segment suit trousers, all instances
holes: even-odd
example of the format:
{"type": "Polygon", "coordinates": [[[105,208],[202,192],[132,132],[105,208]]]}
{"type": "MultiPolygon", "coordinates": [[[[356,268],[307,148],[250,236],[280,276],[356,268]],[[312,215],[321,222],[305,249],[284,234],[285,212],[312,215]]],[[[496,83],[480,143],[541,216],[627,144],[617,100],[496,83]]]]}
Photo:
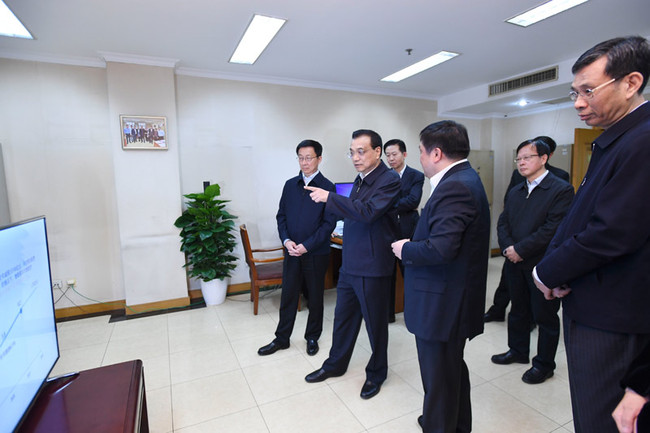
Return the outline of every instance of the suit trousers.
{"type": "Polygon", "coordinates": [[[560,334],[560,326],[558,312],[560,305],[560,299],[549,301],[545,299],[543,294],[535,287],[532,275],[532,269],[515,265],[508,260],[505,264],[512,306],[508,318],[508,347],[518,355],[528,356],[530,349],[530,328],[531,320],[538,325],[538,331],[537,354],[532,361],[533,366],[545,372],[554,370],[556,366],[555,360],[560,334]]]}
{"type": "Polygon", "coordinates": [[[494,294],[493,303],[489,310],[496,314],[500,315],[504,315],[507,307],[510,302],[510,295],[509,291],[507,278],[506,273],[506,263],[508,260],[506,259],[502,268],[500,280],[494,294]]]}
{"type": "Polygon", "coordinates": [[[448,342],[430,341],[416,337],[418,356],[424,392],[423,419],[423,433],[470,433],[472,423],[469,372],[463,357],[465,343],[465,339],[453,335],[448,342]]]}
{"type": "Polygon", "coordinates": [[[283,345],[288,345],[294,326],[300,296],[303,286],[306,290],[309,311],[304,338],[318,340],[322,332],[324,279],[329,263],[329,255],[318,255],[304,254],[298,257],[284,255],[282,290],[279,314],[279,321],[275,334],[275,341],[283,345]]]}
{"type": "Polygon", "coordinates": [[[372,355],[366,367],[366,379],[378,384],[383,383],[387,377],[388,365],[387,353],[388,343],[388,314],[391,277],[366,277],[354,276],[341,272],[339,276],[334,322],[333,340],[328,359],[324,363],[322,369],[337,374],[346,373],[360,329],[362,318],[365,322],[372,350],[372,355]]]}
{"type": "Polygon", "coordinates": [[[563,317],[564,335],[569,375],[569,380],[575,433],[617,433],[618,429],[611,415],[624,394],[620,382],[632,362],[650,341],[650,334],[623,334],[596,329],[578,324],[564,313],[563,317]]]}

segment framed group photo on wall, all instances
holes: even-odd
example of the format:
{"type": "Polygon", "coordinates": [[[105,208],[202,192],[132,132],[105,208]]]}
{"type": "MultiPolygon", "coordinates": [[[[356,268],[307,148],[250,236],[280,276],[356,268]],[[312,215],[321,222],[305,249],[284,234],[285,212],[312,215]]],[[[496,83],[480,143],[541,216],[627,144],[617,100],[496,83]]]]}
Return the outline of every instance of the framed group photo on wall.
{"type": "Polygon", "coordinates": [[[124,150],[138,149],[151,150],[167,150],[167,140],[166,117],[120,115],[122,146],[124,150]]]}

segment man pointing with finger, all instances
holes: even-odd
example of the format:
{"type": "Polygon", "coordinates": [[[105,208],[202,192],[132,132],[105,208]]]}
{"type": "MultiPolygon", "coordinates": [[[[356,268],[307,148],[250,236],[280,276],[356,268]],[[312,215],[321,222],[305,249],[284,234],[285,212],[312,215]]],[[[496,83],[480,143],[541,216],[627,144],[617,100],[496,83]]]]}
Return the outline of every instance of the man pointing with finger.
{"type": "Polygon", "coordinates": [[[376,395],[387,376],[388,364],[387,358],[389,298],[394,260],[390,245],[396,238],[398,233],[397,213],[394,206],[399,197],[400,187],[400,177],[381,161],[382,139],[376,132],[369,130],[358,130],[353,133],[349,156],[359,174],[349,198],[322,189],[308,186],[312,200],[326,203],[326,210],[344,219],[344,237],[341,268],[338,281],[332,345],[328,358],[319,369],[306,376],[305,380],[311,383],[320,382],[332,377],[340,376],[346,373],[363,318],[365,323],[372,350],[372,355],[366,367],[366,379],[361,391],[361,398],[368,399],[376,395]]]}

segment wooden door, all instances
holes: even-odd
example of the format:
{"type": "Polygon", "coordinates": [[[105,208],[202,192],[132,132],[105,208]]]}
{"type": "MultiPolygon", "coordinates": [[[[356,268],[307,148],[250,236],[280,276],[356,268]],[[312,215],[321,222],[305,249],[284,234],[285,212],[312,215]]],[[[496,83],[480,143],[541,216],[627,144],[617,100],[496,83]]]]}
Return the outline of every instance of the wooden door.
{"type": "Polygon", "coordinates": [[[592,143],[604,130],[601,128],[594,128],[590,129],[582,128],[575,128],[572,158],[571,182],[575,190],[577,190],[581,183],[586,173],[590,161],[592,150],[592,143]]]}

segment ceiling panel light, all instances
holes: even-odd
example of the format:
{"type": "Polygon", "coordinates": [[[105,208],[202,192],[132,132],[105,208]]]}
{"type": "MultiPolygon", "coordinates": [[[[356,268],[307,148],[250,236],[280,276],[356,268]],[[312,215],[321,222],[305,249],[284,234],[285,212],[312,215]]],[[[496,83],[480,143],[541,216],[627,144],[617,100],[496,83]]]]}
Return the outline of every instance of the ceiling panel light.
{"type": "Polygon", "coordinates": [[[380,81],[389,82],[398,82],[403,80],[451,59],[459,55],[458,53],[445,51],[441,51],[436,54],[414,64],[388,76],[381,79],[380,81]]]}
{"type": "Polygon", "coordinates": [[[589,0],[552,0],[528,11],[506,20],[506,22],[524,27],[527,27],[554,15],[558,14],[588,1],[589,0]]]}
{"type": "Polygon", "coordinates": [[[287,20],[259,15],[255,15],[252,20],[229,62],[233,63],[248,64],[253,64],[261,54],[287,20]]]}
{"type": "Polygon", "coordinates": [[[0,0],[0,35],[5,36],[32,39],[34,38],[25,27],[2,0],[0,0]]]}

